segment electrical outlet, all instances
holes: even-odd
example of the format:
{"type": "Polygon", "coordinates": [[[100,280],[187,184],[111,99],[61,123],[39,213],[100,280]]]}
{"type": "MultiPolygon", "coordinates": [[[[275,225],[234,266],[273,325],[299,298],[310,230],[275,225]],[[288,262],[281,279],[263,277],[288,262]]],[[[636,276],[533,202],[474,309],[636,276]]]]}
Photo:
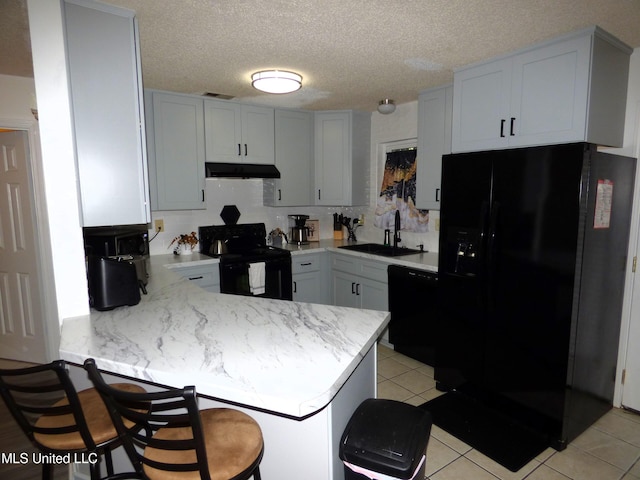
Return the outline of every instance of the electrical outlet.
{"type": "Polygon", "coordinates": [[[164,232],[164,223],[163,219],[156,219],[154,225],[155,223],[155,231],[158,232],[164,232]]]}

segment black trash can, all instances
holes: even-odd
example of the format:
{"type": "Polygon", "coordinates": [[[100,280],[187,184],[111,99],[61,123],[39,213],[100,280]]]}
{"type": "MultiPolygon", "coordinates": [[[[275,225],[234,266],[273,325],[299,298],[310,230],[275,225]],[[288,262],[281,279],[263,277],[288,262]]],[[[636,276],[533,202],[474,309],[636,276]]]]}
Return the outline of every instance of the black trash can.
{"type": "Polygon", "coordinates": [[[427,411],[398,401],[379,399],[366,399],[356,410],[349,421],[342,436],[338,455],[345,465],[345,480],[367,480],[371,478],[378,480],[398,479],[409,480],[420,480],[424,478],[426,451],[432,424],[432,417],[427,411]]]}

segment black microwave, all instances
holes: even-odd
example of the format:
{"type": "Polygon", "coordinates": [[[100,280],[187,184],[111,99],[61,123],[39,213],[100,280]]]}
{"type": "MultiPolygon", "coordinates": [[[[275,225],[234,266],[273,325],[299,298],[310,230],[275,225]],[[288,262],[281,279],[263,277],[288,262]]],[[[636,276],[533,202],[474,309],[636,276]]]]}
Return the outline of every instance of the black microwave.
{"type": "Polygon", "coordinates": [[[133,226],[111,227],[91,227],[83,229],[84,242],[86,255],[94,255],[104,257],[111,256],[134,255],[149,255],[149,251],[148,230],[146,225],[131,225],[133,226]]]}

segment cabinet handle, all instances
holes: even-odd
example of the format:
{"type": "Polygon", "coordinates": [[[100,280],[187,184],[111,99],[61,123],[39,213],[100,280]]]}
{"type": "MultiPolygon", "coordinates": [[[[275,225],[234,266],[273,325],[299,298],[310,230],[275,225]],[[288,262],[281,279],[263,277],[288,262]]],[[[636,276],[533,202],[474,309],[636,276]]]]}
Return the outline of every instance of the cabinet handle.
{"type": "Polygon", "coordinates": [[[514,129],[515,117],[511,117],[510,122],[510,136],[515,136],[514,129]]]}
{"type": "Polygon", "coordinates": [[[436,190],[435,201],[438,202],[440,201],[440,188],[437,188],[436,190]]]}
{"type": "Polygon", "coordinates": [[[308,266],[312,265],[312,262],[309,262],[305,263],[301,263],[300,266],[308,266]]]}
{"type": "Polygon", "coordinates": [[[239,142],[238,147],[238,156],[241,156],[241,145],[239,142]]]}
{"type": "Polygon", "coordinates": [[[244,144],[245,150],[245,156],[248,156],[248,148],[246,143],[244,144]]]}
{"type": "Polygon", "coordinates": [[[202,202],[205,202],[205,192],[203,188],[202,191],[202,202]]]}
{"type": "Polygon", "coordinates": [[[500,133],[500,137],[503,138],[505,137],[504,133],[505,119],[501,119],[500,133]]]}
{"type": "Polygon", "coordinates": [[[352,294],[355,294],[356,293],[355,290],[356,283],[354,282],[352,282],[352,294]]]}
{"type": "Polygon", "coordinates": [[[188,278],[190,281],[195,280],[203,279],[205,277],[201,276],[198,276],[194,277],[188,277],[188,278]]]}
{"type": "Polygon", "coordinates": [[[321,191],[322,190],[318,189],[318,200],[321,200],[321,191]]]}
{"type": "Polygon", "coordinates": [[[359,296],[360,294],[360,284],[356,284],[356,295],[359,296]]]}
{"type": "Polygon", "coordinates": [[[297,284],[295,280],[293,283],[293,293],[297,293],[297,284]]]}
{"type": "Polygon", "coordinates": [[[281,201],[282,200],[281,193],[281,189],[278,189],[278,201],[281,201]]]}

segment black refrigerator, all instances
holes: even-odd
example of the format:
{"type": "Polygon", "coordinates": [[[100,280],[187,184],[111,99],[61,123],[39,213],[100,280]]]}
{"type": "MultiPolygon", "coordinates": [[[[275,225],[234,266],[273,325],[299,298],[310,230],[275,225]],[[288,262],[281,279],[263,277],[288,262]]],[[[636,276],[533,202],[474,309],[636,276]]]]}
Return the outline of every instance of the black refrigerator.
{"type": "Polygon", "coordinates": [[[577,143],[561,145],[447,155],[443,157],[439,258],[439,295],[442,312],[437,333],[435,376],[438,389],[458,393],[486,403],[542,434],[550,446],[560,450],[611,407],[614,389],[636,159],[600,153],[593,144],[577,143]]]}

